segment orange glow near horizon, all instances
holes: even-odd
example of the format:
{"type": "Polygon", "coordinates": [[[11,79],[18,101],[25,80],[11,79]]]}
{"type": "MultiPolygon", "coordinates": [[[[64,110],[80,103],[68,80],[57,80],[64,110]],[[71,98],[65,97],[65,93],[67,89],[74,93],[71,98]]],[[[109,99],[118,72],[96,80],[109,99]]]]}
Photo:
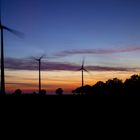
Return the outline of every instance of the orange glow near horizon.
{"type": "MultiPolygon", "coordinates": [[[[63,88],[64,92],[67,93],[71,93],[71,91],[81,86],[81,72],[63,71],[55,71],[51,72],[49,71],[46,71],[42,72],[42,89],[48,90],[46,91],[49,93],[55,93],[55,90],[58,88],[63,88]]],[[[17,89],[21,89],[24,93],[28,92],[32,93],[34,91],[38,91],[38,72],[36,71],[12,71],[6,70],[6,88],[8,93],[16,91],[14,90],[17,89]]],[[[106,81],[109,79],[116,78],[118,78],[124,81],[124,80],[128,78],[132,75],[134,74],[138,74],[140,72],[117,72],[113,71],[99,72],[93,71],[89,73],[91,74],[85,72],[84,75],[84,84],[87,85],[94,85],[96,82],[101,81],[105,82],[106,81]]]]}

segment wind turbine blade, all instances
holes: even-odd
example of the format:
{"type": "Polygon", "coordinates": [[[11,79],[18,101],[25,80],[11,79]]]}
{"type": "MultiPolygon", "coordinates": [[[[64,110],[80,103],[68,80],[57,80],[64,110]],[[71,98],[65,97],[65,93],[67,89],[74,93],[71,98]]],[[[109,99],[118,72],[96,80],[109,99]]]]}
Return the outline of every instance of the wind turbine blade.
{"type": "Polygon", "coordinates": [[[83,58],[82,62],[82,66],[84,66],[85,62],[85,58],[83,58]]]}
{"type": "Polygon", "coordinates": [[[85,69],[86,71],[86,73],[87,71],[89,75],[94,79],[94,77],[91,72],[85,69]]]}
{"type": "Polygon", "coordinates": [[[38,61],[40,60],[35,57],[30,57],[30,59],[32,59],[36,61],[38,61]]]}
{"type": "Polygon", "coordinates": [[[13,29],[9,28],[5,26],[3,26],[3,30],[4,29],[14,34],[19,37],[23,38],[24,36],[24,34],[20,32],[13,29]]]}
{"type": "Polygon", "coordinates": [[[84,71],[89,73],[89,71],[84,68],[83,69],[84,71]]]}
{"type": "Polygon", "coordinates": [[[46,55],[44,54],[38,59],[42,59],[46,57],[46,55]]]}
{"type": "Polygon", "coordinates": [[[76,71],[81,71],[83,69],[81,68],[76,71]]]}

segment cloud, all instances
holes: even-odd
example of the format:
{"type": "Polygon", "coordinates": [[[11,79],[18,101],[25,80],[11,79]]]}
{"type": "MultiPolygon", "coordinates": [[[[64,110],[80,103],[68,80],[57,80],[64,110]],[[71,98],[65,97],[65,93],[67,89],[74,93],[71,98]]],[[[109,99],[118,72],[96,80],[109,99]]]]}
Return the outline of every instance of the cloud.
{"type": "MultiPolygon", "coordinates": [[[[6,69],[15,70],[38,70],[38,64],[34,61],[26,59],[9,58],[6,58],[5,61],[5,67],[6,69]]],[[[44,71],[78,71],[78,69],[82,66],[74,64],[70,63],[65,63],[61,62],[63,63],[57,62],[42,62],[42,68],[40,68],[44,71]]],[[[97,66],[86,66],[87,70],[92,71],[135,71],[135,69],[129,68],[117,67],[113,67],[97,66]]]]}
{"type": "Polygon", "coordinates": [[[75,50],[77,49],[73,50],[69,50],[63,51],[54,55],[57,57],[64,57],[72,55],[77,55],[88,54],[92,54],[90,55],[95,54],[108,54],[123,53],[132,52],[136,51],[140,51],[140,47],[129,47],[125,48],[113,49],[85,49],[75,50]]]}
{"type": "Polygon", "coordinates": [[[120,67],[112,67],[98,66],[89,66],[85,67],[89,70],[94,71],[131,71],[135,69],[126,68],[120,67]]]}
{"type": "MultiPolygon", "coordinates": [[[[38,70],[38,66],[37,62],[36,62],[32,60],[24,59],[10,58],[6,58],[5,61],[5,67],[6,69],[17,70],[38,70]]],[[[79,67],[73,64],[62,63],[58,62],[42,62],[42,66],[41,69],[45,71],[46,70],[50,71],[57,70],[68,70],[73,71],[77,69],[79,69],[79,67]]]]}

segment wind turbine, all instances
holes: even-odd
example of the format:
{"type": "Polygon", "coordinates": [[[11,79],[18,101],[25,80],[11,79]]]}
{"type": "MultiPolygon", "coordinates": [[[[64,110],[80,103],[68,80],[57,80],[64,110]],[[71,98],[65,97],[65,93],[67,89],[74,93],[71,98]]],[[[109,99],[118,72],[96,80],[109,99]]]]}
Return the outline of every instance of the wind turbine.
{"type": "Polygon", "coordinates": [[[83,59],[81,68],[79,69],[82,73],[82,95],[83,93],[84,81],[84,71],[87,72],[89,72],[85,69],[84,65],[85,63],[85,59],[83,59]]]}
{"type": "Polygon", "coordinates": [[[9,28],[3,25],[1,21],[1,14],[0,16],[0,23],[1,37],[1,93],[4,94],[5,94],[5,74],[4,67],[5,69],[4,64],[4,30],[7,31],[8,31],[18,36],[22,35],[21,34],[21,33],[15,30],[9,28]]]}
{"type": "Polygon", "coordinates": [[[42,59],[46,56],[42,55],[41,57],[37,58],[33,57],[34,60],[38,62],[38,66],[39,74],[39,95],[41,92],[41,63],[42,59]]]}

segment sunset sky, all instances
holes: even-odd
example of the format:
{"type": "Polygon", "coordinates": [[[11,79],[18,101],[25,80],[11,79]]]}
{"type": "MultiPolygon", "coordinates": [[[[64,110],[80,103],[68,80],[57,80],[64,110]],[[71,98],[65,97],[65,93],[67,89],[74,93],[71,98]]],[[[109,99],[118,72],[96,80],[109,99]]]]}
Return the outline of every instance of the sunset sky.
{"type": "Polygon", "coordinates": [[[25,34],[24,37],[20,38],[8,32],[4,32],[5,42],[5,56],[6,78],[6,88],[7,92],[12,92],[16,89],[19,88],[26,92],[38,91],[38,78],[37,63],[31,59],[32,56],[37,57],[45,53],[46,57],[42,64],[42,88],[47,90],[48,92],[52,93],[59,87],[63,88],[65,92],[69,92],[77,87],[81,86],[81,72],[79,71],[83,58],[85,58],[85,66],[90,73],[85,73],[85,84],[93,85],[98,81],[105,81],[110,78],[114,78],[116,77],[124,80],[133,74],[138,74],[140,71],[140,0],[1,0],[1,9],[2,23],[10,28],[15,29],[25,34]]]}

